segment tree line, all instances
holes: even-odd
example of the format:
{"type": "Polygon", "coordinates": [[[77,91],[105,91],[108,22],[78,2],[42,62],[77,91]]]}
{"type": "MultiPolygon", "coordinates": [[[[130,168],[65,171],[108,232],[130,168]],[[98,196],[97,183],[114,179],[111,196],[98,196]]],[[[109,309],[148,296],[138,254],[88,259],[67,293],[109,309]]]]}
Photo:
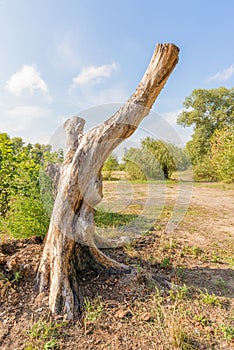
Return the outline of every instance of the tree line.
{"type": "Polygon", "coordinates": [[[150,137],[146,137],[141,143],[141,148],[131,148],[126,151],[123,158],[123,161],[119,164],[116,154],[111,154],[106,161],[103,168],[104,175],[106,179],[110,180],[112,176],[112,172],[115,170],[121,170],[126,172],[128,179],[133,180],[145,181],[148,180],[168,180],[174,171],[184,171],[190,164],[190,158],[186,150],[167,142],[150,137]]]}

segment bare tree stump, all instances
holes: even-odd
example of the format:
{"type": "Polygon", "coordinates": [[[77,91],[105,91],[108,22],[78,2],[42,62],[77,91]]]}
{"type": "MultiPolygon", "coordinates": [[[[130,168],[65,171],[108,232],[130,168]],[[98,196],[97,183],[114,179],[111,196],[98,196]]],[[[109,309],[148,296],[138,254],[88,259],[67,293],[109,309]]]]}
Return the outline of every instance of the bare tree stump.
{"type": "Polygon", "coordinates": [[[39,292],[49,291],[49,307],[53,314],[61,314],[66,313],[69,319],[73,318],[76,311],[79,307],[79,280],[80,276],[90,270],[117,272],[121,271],[128,272],[130,268],[115,261],[106,256],[97,247],[101,238],[95,234],[94,213],[94,207],[102,200],[102,182],[101,169],[108,155],[124,140],[133,134],[144,117],[148,115],[152,106],[178,61],[179,48],[172,44],[158,44],[153,55],[147,70],[135,92],[123,106],[109,119],[85,134],[83,132],[85,121],[77,116],[67,120],[64,126],[67,137],[67,141],[65,159],[60,169],[59,174],[55,201],[48,232],[45,239],[44,249],[37,274],[37,287],[39,292]]]}

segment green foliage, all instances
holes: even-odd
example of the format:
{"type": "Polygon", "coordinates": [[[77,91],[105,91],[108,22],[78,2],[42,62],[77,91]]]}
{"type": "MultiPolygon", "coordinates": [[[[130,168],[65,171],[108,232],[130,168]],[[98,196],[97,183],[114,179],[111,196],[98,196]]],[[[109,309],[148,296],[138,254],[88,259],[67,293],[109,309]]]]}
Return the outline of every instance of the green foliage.
{"type": "Polygon", "coordinates": [[[211,142],[210,161],[213,167],[216,176],[218,180],[222,180],[227,181],[234,182],[234,125],[228,129],[216,130],[212,138],[211,137],[211,142]]]}
{"type": "Polygon", "coordinates": [[[132,148],[128,150],[124,157],[125,168],[131,180],[150,180],[169,179],[171,175],[174,170],[185,170],[190,163],[189,156],[185,151],[178,147],[168,143],[148,137],[142,141],[142,145],[140,149],[136,148],[132,148]]]}
{"type": "Polygon", "coordinates": [[[171,262],[169,258],[164,258],[160,265],[161,267],[165,268],[166,267],[170,267],[171,266],[171,262]]]}
{"type": "Polygon", "coordinates": [[[222,331],[225,339],[229,341],[233,341],[234,339],[234,327],[230,326],[225,326],[224,324],[221,328],[222,331]]]}
{"type": "Polygon", "coordinates": [[[133,180],[151,180],[162,179],[162,173],[160,170],[159,164],[158,163],[155,159],[151,152],[147,151],[146,149],[130,148],[127,152],[124,157],[125,168],[127,172],[130,179],[133,180]]]}
{"type": "Polygon", "coordinates": [[[205,292],[201,292],[200,296],[202,301],[206,304],[214,306],[221,306],[221,304],[218,298],[215,294],[209,294],[206,290],[205,292]]]}
{"type": "Polygon", "coordinates": [[[178,300],[183,300],[187,298],[188,298],[189,294],[189,290],[185,283],[183,286],[176,286],[176,287],[172,285],[172,289],[170,289],[169,293],[171,300],[175,301],[178,300]]]}
{"type": "Polygon", "coordinates": [[[116,155],[112,154],[110,154],[106,160],[104,164],[102,169],[104,173],[104,177],[105,177],[109,180],[111,180],[112,176],[112,171],[117,170],[119,165],[116,155]]]}
{"type": "Polygon", "coordinates": [[[234,116],[234,88],[228,89],[221,87],[220,88],[207,90],[205,89],[195,89],[190,96],[185,99],[184,104],[185,109],[180,115],[177,122],[184,126],[194,126],[194,132],[191,140],[187,144],[187,148],[191,157],[192,161],[195,166],[194,171],[197,178],[230,180],[233,175],[233,138],[234,116]],[[230,135],[226,132],[230,129],[230,135]],[[225,142],[225,135],[228,137],[225,142]]]}
{"type": "Polygon", "coordinates": [[[176,146],[172,144],[168,143],[148,137],[142,141],[143,148],[144,147],[154,155],[162,170],[165,179],[169,179],[173,171],[178,170],[185,170],[190,164],[190,160],[187,152],[176,146]]]}
{"type": "Polygon", "coordinates": [[[146,156],[143,151],[142,149],[132,148],[130,148],[125,154],[123,160],[124,160],[125,168],[126,171],[130,180],[146,180],[146,175],[145,175],[147,163],[145,162],[146,156]]]}
{"type": "Polygon", "coordinates": [[[194,165],[193,168],[194,179],[198,180],[209,181],[216,181],[217,179],[213,166],[212,166],[210,158],[208,156],[204,156],[202,160],[194,165]]]}
{"type": "Polygon", "coordinates": [[[95,322],[99,317],[101,314],[103,310],[103,304],[101,301],[100,297],[96,297],[92,302],[87,298],[84,299],[84,307],[85,311],[84,320],[85,325],[92,323],[96,323],[95,322]]]}
{"type": "Polygon", "coordinates": [[[40,196],[43,203],[43,205],[45,212],[49,217],[51,216],[53,207],[54,200],[53,187],[53,181],[45,172],[43,168],[40,171],[39,175],[40,181],[40,196]]]}
{"type": "MultiPolygon", "coordinates": [[[[11,138],[5,133],[0,133],[0,223],[1,229],[17,238],[24,237],[28,237],[32,235],[44,235],[47,230],[49,222],[49,218],[44,208],[44,204],[42,200],[43,193],[40,192],[40,185],[39,170],[45,168],[47,162],[53,162],[60,163],[62,160],[62,152],[51,152],[51,146],[49,145],[31,144],[25,145],[22,139],[18,137],[11,138]]],[[[52,182],[48,177],[43,181],[47,183],[46,194],[49,202],[49,196],[52,192],[52,182]]],[[[49,207],[52,205],[50,195],[50,200],[49,207]]]]}
{"type": "Polygon", "coordinates": [[[34,324],[31,328],[28,333],[29,337],[29,341],[24,349],[27,350],[31,350],[40,349],[44,350],[53,349],[58,349],[59,347],[57,339],[60,335],[60,328],[65,324],[57,324],[54,322],[47,322],[39,320],[39,321],[34,324]]]}
{"type": "Polygon", "coordinates": [[[37,196],[25,197],[21,195],[17,195],[11,202],[9,211],[6,217],[6,225],[8,232],[16,238],[24,238],[36,235],[44,236],[47,231],[49,223],[49,217],[45,211],[44,207],[39,194],[37,196]]]}

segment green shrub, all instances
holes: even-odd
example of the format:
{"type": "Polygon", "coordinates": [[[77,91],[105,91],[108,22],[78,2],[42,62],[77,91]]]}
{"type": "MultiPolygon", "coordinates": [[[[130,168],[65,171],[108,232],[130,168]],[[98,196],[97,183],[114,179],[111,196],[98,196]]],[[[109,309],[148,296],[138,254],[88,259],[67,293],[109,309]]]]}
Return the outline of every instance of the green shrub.
{"type": "Polygon", "coordinates": [[[8,233],[12,235],[16,238],[24,238],[37,235],[43,237],[46,233],[48,229],[49,223],[49,217],[45,211],[43,204],[40,197],[26,197],[19,195],[11,200],[9,212],[8,211],[5,223],[8,233]]]}
{"type": "Polygon", "coordinates": [[[234,182],[234,127],[229,127],[231,128],[221,130],[217,130],[211,140],[211,150],[210,154],[211,158],[211,163],[214,169],[217,179],[229,182],[234,182]]]}
{"type": "Polygon", "coordinates": [[[214,168],[211,163],[210,159],[207,156],[204,160],[198,163],[193,166],[193,172],[194,178],[195,180],[212,181],[216,181],[217,179],[217,177],[214,168]]]}

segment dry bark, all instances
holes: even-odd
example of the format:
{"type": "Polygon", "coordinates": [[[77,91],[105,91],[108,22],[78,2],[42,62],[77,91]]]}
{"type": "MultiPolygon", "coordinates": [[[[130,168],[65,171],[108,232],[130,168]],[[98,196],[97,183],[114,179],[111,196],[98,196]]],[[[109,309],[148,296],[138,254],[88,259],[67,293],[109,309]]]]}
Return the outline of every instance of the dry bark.
{"type": "Polygon", "coordinates": [[[48,232],[45,239],[44,249],[37,275],[37,287],[40,292],[49,291],[49,307],[53,314],[66,313],[70,320],[79,308],[80,301],[79,292],[79,282],[82,276],[92,270],[99,271],[117,272],[122,271],[128,272],[130,268],[111,259],[98,249],[98,246],[103,245],[102,238],[95,235],[94,208],[102,199],[102,180],[101,169],[107,157],[121,142],[129,137],[135,131],[142,120],[149,112],[152,106],[178,61],[179,48],[172,44],[158,44],[146,72],[143,77],[135,92],[123,106],[109,119],[85,134],[83,132],[85,121],[79,117],[74,117],[66,121],[64,127],[67,137],[65,159],[60,169],[57,187],[56,196],[48,232]]]}

